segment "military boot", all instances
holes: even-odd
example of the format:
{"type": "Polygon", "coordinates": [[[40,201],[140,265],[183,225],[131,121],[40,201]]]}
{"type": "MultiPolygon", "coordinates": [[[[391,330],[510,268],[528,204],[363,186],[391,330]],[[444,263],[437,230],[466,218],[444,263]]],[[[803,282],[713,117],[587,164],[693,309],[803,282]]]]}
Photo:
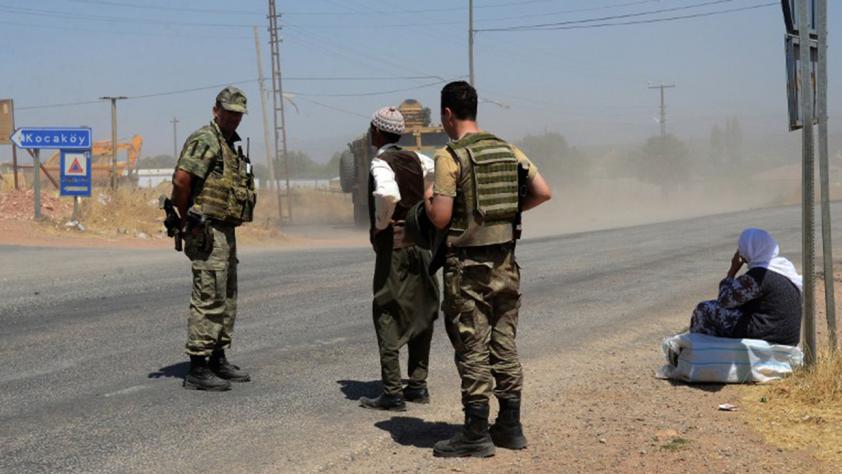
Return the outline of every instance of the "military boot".
{"type": "Polygon", "coordinates": [[[404,399],[408,402],[423,404],[430,404],[430,397],[428,389],[426,387],[416,388],[412,388],[408,386],[403,389],[403,395],[404,399]]]}
{"type": "Polygon", "coordinates": [[[392,411],[406,411],[406,405],[404,399],[399,395],[392,395],[384,393],[376,398],[361,397],[359,401],[361,407],[373,409],[392,411]]]}
{"type": "Polygon", "coordinates": [[[212,372],[208,366],[208,362],[204,356],[190,356],[191,361],[189,371],[183,382],[183,388],[194,390],[217,391],[225,391],[230,390],[231,386],[229,382],[218,377],[212,372]]]}
{"type": "Polygon", "coordinates": [[[224,350],[213,351],[209,359],[209,368],[218,377],[233,382],[250,382],[250,377],[248,373],[240,369],[239,367],[228,362],[225,356],[224,350]]]}
{"type": "Polygon", "coordinates": [[[516,450],[527,448],[527,442],[522,430],[522,426],[520,422],[520,412],[521,400],[517,398],[499,399],[500,409],[495,423],[489,430],[492,439],[495,445],[499,447],[516,450]]]}
{"type": "Polygon", "coordinates": [[[486,457],[493,456],[495,452],[495,447],[488,430],[489,407],[487,403],[482,405],[474,404],[465,407],[465,423],[462,429],[449,439],[437,442],[434,446],[434,457],[486,457]]]}

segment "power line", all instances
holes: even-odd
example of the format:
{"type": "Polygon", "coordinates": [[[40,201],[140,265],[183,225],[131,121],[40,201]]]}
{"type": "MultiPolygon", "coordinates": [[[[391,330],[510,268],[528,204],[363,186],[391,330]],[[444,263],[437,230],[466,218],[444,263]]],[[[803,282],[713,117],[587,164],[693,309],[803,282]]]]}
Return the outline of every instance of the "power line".
{"type": "Polygon", "coordinates": [[[297,96],[324,97],[363,97],[392,94],[394,93],[415,90],[430,87],[448,82],[447,80],[443,79],[434,82],[417,86],[383,91],[352,93],[323,94],[301,93],[295,93],[290,90],[290,94],[294,94],[297,96]]]}
{"type": "MultiPolygon", "coordinates": [[[[703,7],[712,5],[733,2],[733,0],[714,0],[688,5],[638,12],[574,20],[569,20],[560,22],[514,26],[506,27],[505,30],[515,30],[523,28],[534,29],[556,26],[596,22],[658,14],[703,7]]],[[[477,31],[486,31],[479,28],[477,31]]]]}
{"type": "Polygon", "coordinates": [[[332,110],[350,115],[363,118],[368,119],[371,117],[344,109],[319,102],[310,98],[304,97],[300,97],[301,100],[308,102],[312,104],[326,108],[332,110]]]}
{"type": "Polygon", "coordinates": [[[96,15],[80,15],[69,12],[28,8],[19,8],[6,5],[0,3],[0,11],[20,15],[66,19],[89,21],[107,22],[111,23],[116,22],[143,23],[170,26],[192,26],[211,27],[234,28],[251,28],[253,25],[241,24],[188,22],[180,21],[176,22],[149,18],[123,17],[96,15]]]}
{"type": "Polygon", "coordinates": [[[493,32],[536,31],[586,29],[619,26],[656,23],[674,21],[686,19],[707,17],[768,7],[778,5],[778,2],[770,2],[761,4],[743,7],[693,14],[632,21],[609,23],[601,23],[585,25],[576,24],[572,25],[554,26],[549,27],[542,25],[525,25],[516,27],[498,28],[488,28],[474,31],[493,32]]]}
{"type": "MultiPolygon", "coordinates": [[[[68,27],[56,25],[51,25],[0,21],[0,24],[19,27],[55,30],[60,30],[71,31],[75,33],[86,32],[84,33],[105,34],[120,36],[129,36],[149,38],[152,34],[136,31],[124,31],[104,30],[74,27],[68,27]]],[[[212,35],[190,34],[182,34],[166,32],[155,32],[153,36],[160,37],[170,37],[200,39],[245,39],[249,38],[248,36],[232,35],[212,35]]]]}
{"type": "MultiPolygon", "coordinates": [[[[283,15],[310,16],[336,16],[359,15],[368,15],[377,14],[381,15],[402,14],[417,14],[424,13],[464,11],[464,7],[450,7],[448,8],[414,9],[404,10],[378,11],[379,10],[365,11],[356,10],[346,11],[285,11],[283,15]]],[[[499,8],[513,6],[521,6],[538,3],[548,3],[555,0],[526,0],[526,1],[489,4],[476,7],[486,9],[499,8]]]]}
{"type": "Polygon", "coordinates": [[[160,11],[173,11],[193,13],[202,13],[232,15],[259,15],[264,16],[266,12],[258,11],[230,10],[199,8],[190,8],[150,5],[148,4],[140,4],[128,2],[122,2],[102,0],[65,0],[70,2],[95,5],[111,6],[160,11]]]}

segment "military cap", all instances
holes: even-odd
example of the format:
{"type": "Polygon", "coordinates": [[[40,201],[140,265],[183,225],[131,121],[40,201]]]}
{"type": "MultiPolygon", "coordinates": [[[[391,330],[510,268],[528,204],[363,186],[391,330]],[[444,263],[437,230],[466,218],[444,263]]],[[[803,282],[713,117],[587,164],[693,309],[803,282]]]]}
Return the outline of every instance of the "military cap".
{"type": "Polygon", "coordinates": [[[238,88],[232,86],[228,86],[221,90],[215,99],[222,107],[224,109],[232,112],[247,113],[247,100],[243,91],[238,88]]]}

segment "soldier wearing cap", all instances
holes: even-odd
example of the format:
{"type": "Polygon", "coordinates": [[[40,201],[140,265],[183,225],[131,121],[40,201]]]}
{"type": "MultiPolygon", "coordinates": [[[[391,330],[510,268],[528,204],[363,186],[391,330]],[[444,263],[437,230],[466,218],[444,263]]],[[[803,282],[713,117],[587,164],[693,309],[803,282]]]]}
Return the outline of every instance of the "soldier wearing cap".
{"type": "Polygon", "coordinates": [[[434,455],[446,457],[467,456],[483,457],[493,455],[496,446],[521,450],[527,446],[520,421],[521,394],[523,378],[515,341],[520,303],[520,270],[514,254],[521,212],[533,208],[550,199],[552,193],[536,168],[521,151],[495,136],[480,130],[476,122],[477,110],[477,91],[464,80],[446,84],[441,93],[441,125],[452,141],[435,155],[435,181],[432,197],[425,202],[429,219],[441,232],[443,264],[444,298],[442,306],[447,331],[455,351],[455,360],[461,379],[462,402],[465,414],[464,426],[454,437],[434,444],[434,455]],[[498,399],[500,408],[495,425],[489,428],[489,404],[492,393],[498,399]]]}
{"type": "Polygon", "coordinates": [[[182,220],[181,227],[185,242],[184,252],[191,261],[193,281],[186,350],[190,358],[190,368],[183,385],[187,389],[222,391],[231,389],[231,382],[249,382],[249,374],[227,360],[225,351],[231,344],[237,304],[237,265],[235,227],[252,220],[256,197],[251,165],[239,146],[235,147],[240,138],[236,130],[243,116],[247,111],[245,94],[238,88],[226,87],[216,97],[212,121],[189,136],[179,156],[173,177],[172,199],[182,220]]]}
{"type": "Polygon", "coordinates": [[[394,107],[384,107],[373,115],[369,130],[370,142],[377,150],[370,166],[369,185],[370,238],[376,257],[373,286],[372,314],[379,348],[383,393],[376,398],[361,397],[360,406],[367,408],[398,411],[406,410],[406,402],[429,403],[429,393],[426,383],[433,324],[438,314],[439,294],[437,281],[427,272],[432,257],[430,251],[419,246],[404,231],[409,209],[423,202],[425,193],[432,193],[433,161],[425,155],[401,149],[397,144],[405,129],[403,115],[394,107]],[[404,346],[408,346],[408,386],[402,386],[398,351],[404,346]]]}

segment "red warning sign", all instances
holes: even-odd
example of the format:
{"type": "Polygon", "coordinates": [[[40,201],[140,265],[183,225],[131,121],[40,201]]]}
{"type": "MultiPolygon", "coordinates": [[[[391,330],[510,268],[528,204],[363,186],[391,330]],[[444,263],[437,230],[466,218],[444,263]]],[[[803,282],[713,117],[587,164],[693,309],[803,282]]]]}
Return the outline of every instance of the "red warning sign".
{"type": "Polygon", "coordinates": [[[75,175],[74,174],[80,175],[84,175],[85,171],[83,167],[81,166],[78,158],[74,158],[74,159],[67,171],[67,174],[75,175]]]}

